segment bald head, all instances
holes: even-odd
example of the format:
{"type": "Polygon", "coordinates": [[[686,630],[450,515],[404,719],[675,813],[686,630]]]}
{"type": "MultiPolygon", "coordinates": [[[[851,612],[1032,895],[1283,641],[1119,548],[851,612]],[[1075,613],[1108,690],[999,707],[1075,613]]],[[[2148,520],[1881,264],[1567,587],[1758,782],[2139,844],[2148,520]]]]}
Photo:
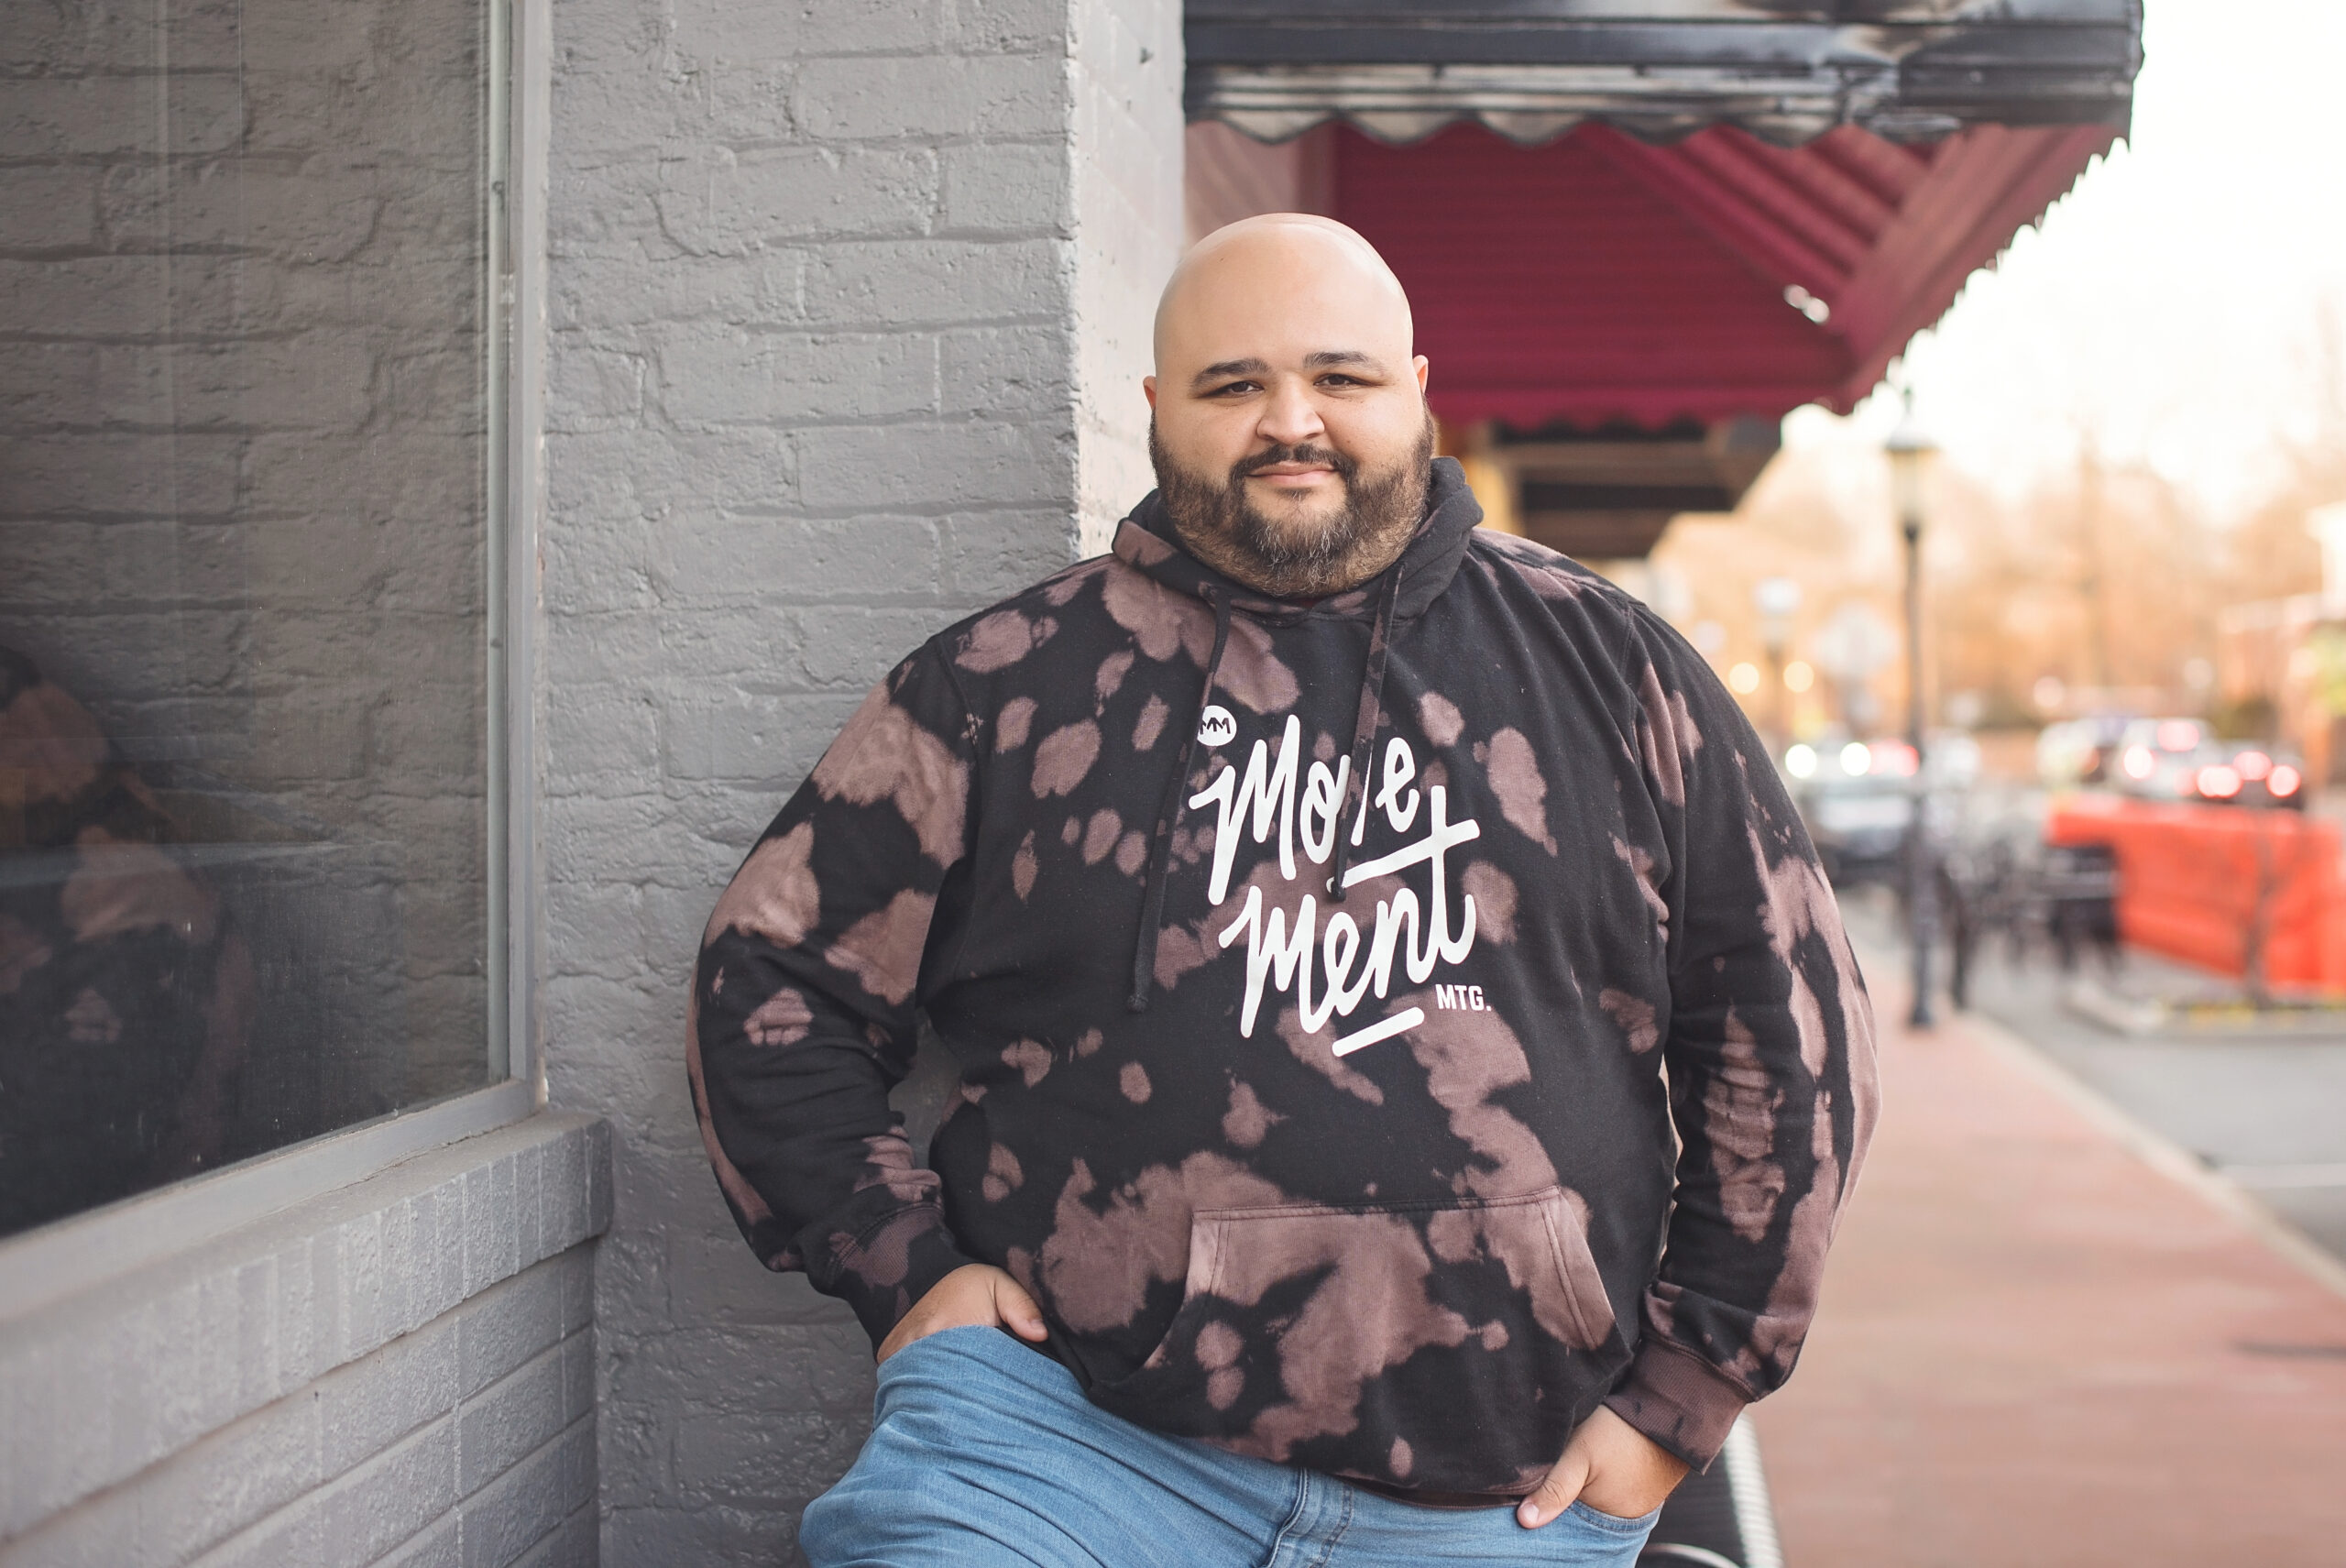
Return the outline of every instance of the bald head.
{"type": "Polygon", "coordinates": [[[1211,350],[1203,345],[1244,337],[1265,316],[1351,336],[1407,362],[1413,347],[1413,325],[1407,294],[1382,258],[1358,233],[1332,219],[1304,214],[1270,214],[1244,219],[1209,234],[1183,257],[1161,295],[1155,323],[1155,356],[1159,378],[1168,373],[1168,359],[1211,350]]]}
{"type": "Polygon", "coordinates": [[[1428,475],[1432,431],[1423,394],[1428,362],[1414,354],[1410,306],[1398,280],[1362,236],[1327,218],[1285,213],[1247,219],[1214,232],[1189,251],[1166,288],[1155,323],[1155,374],[1143,383],[1153,408],[1152,450],[1168,513],[1189,550],[1227,575],[1283,597],[1326,594],[1366,579],[1396,558],[1419,522],[1428,475]]]}

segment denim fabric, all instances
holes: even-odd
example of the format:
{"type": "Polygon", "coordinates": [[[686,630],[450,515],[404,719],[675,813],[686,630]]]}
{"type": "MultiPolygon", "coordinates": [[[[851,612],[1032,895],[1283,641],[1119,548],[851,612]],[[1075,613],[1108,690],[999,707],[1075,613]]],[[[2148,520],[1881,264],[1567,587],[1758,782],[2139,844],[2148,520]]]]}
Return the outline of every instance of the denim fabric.
{"type": "Polygon", "coordinates": [[[873,1433],[849,1475],[806,1510],[799,1542],[814,1568],[1409,1568],[1430,1563],[1541,1563],[1562,1568],[1630,1568],[1655,1519],[1617,1519],[1577,1504],[1544,1529],[1525,1530],[1507,1507],[1446,1511],[1415,1507],[1332,1479],[1150,1431],[1093,1407],[1061,1366],[992,1328],[960,1328],[918,1340],[881,1365],[873,1433]]]}

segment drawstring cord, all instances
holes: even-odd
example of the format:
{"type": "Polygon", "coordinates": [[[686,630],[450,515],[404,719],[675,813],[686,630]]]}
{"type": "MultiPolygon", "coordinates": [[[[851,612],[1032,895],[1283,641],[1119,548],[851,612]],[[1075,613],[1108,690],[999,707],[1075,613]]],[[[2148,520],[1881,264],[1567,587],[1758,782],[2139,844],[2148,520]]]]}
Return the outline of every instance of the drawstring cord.
{"type": "Polygon", "coordinates": [[[1326,892],[1332,901],[1341,903],[1344,896],[1343,879],[1365,823],[1369,773],[1373,762],[1374,741],[1382,716],[1382,697],[1389,648],[1403,570],[1398,562],[1388,572],[1373,624],[1351,758],[1350,778],[1336,818],[1337,848],[1326,892]],[[1353,831],[1343,831],[1345,822],[1354,821],[1353,831]]]}
{"type": "Polygon", "coordinates": [[[1146,1011],[1153,992],[1155,963],[1168,883],[1170,835],[1195,755],[1199,731],[1211,701],[1231,629],[1232,609],[1229,598],[1208,585],[1198,591],[1213,606],[1215,617],[1214,635],[1198,699],[1178,765],[1167,785],[1155,829],[1141,924],[1135,940],[1128,1009],[1135,1014],[1146,1011]]]}
{"type": "MultiPolygon", "coordinates": [[[[1153,994],[1155,964],[1169,872],[1170,837],[1196,752],[1198,734],[1216,683],[1231,629],[1232,605],[1228,597],[1209,585],[1199,591],[1214,608],[1215,631],[1196,707],[1177,768],[1165,791],[1154,833],[1141,924],[1135,938],[1128,1007],[1134,1014],[1146,1011],[1153,994]]],[[[1347,786],[1335,820],[1337,846],[1326,893],[1332,902],[1343,900],[1343,881],[1365,818],[1375,739],[1383,716],[1382,696],[1402,576],[1398,563],[1388,570],[1373,622],[1358,709],[1347,786]],[[1362,819],[1349,834],[1343,827],[1357,814],[1362,819]]]]}

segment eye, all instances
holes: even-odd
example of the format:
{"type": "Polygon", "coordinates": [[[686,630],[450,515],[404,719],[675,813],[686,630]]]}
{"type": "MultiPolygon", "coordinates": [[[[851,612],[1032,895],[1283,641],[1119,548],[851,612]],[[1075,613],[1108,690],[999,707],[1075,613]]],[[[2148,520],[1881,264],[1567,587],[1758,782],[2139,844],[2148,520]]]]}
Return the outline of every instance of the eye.
{"type": "Polygon", "coordinates": [[[1241,380],[1217,386],[1206,395],[1210,398],[1219,398],[1234,394],[1251,393],[1261,389],[1258,383],[1249,380],[1241,380]]]}
{"type": "Polygon", "coordinates": [[[1321,377],[1320,384],[1323,386],[1343,388],[1366,386],[1366,382],[1350,374],[1332,372],[1321,377]]]}

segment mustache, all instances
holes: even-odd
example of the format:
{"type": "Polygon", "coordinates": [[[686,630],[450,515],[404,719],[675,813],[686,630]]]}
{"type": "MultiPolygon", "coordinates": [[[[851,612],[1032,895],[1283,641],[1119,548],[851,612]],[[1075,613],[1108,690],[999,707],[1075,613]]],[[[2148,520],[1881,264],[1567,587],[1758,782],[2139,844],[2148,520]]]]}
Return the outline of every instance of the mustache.
{"type": "Polygon", "coordinates": [[[1267,468],[1288,463],[1321,464],[1329,466],[1348,488],[1358,472],[1359,465],[1356,460],[1332,449],[1304,444],[1296,445],[1276,445],[1239,460],[1230,469],[1230,487],[1234,489],[1246,478],[1267,468]]]}

